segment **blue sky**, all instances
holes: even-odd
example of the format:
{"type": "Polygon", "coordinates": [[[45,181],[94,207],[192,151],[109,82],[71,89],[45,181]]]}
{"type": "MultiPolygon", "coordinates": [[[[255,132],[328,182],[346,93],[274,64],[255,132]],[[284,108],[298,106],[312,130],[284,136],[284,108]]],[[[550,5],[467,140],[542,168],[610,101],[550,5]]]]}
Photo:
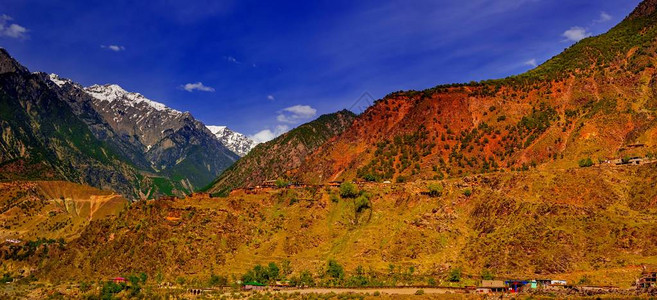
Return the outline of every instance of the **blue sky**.
{"type": "Polygon", "coordinates": [[[188,111],[208,125],[226,125],[235,130],[264,140],[325,113],[351,107],[358,112],[368,103],[367,97],[381,98],[392,91],[429,88],[439,84],[504,77],[523,72],[559,53],[582,37],[603,33],[623,19],[641,1],[637,0],[507,0],[305,1],[192,1],[163,0],[141,1],[61,1],[3,0],[0,4],[0,44],[32,71],[53,72],[85,85],[113,83],[179,110],[188,111]],[[353,106],[360,97],[366,99],[353,106]]]}

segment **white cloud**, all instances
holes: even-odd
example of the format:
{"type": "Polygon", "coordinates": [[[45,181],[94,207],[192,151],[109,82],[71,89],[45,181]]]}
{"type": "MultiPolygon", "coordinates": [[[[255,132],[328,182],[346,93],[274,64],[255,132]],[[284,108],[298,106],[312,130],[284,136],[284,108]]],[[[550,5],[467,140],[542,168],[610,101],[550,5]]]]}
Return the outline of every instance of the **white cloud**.
{"type": "Polygon", "coordinates": [[[124,51],[125,49],[125,47],[124,46],[116,45],[112,45],[104,46],[106,45],[101,45],[101,48],[106,49],[117,52],[124,51]]]}
{"type": "Polygon", "coordinates": [[[242,63],[235,58],[236,57],[228,56],[224,56],[224,60],[225,59],[229,62],[239,64],[242,63]]]}
{"type": "Polygon", "coordinates": [[[587,32],[587,29],[582,27],[576,26],[574,27],[569,28],[571,29],[565,31],[562,36],[566,38],[567,41],[573,41],[577,42],[592,35],[590,32],[587,32]]]}
{"type": "Polygon", "coordinates": [[[0,37],[4,37],[17,38],[24,39],[28,37],[27,34],[28,30],[24,27],[20,25],[9,22],[13,20],[10,16],[2,14],[4,15],[0,15],[0,37]]]}
{"type": "Polygon", "coordinates": [[[315,116],[317,112],[317,110],[307,105],[295,105],[282,110],[277,117],[278,122],[293,124],[298,123],[302,121],[307,120],[315,116]]]}
{"type": "Polygon", "coordinates": [[[612,20],[612,16],[604,11],[600,13],[599,19],[598,19],[593,22],[598,23],[602,23],[607,22],[611,20],[612,20]]]}
{"type": "Polygon", "coordinates": [[[290,130],[289,126],[285,125],[278,125],[273,131],[269,129],[265,129],[249,137],[257,143],[263,143],[271,140],[277,137],[286,132],[290,130]]]}
{"type": "Polygon", "coordinates": [[[536,59],[531,59],[527,61],[523,64],[529,66],[536,67],[538,66],[537,61],[536,59]]]}
{"type": "Polygon", "coordinates": [[[198,91],[209,92],[214,92],[215,90],[214,88],[207,86],[205,86],[202,82],[198,82],[196,83],[188,83],[182,86],[183,89],[189,92],[192,92],[196,90],[198,91]]]}
{"type": "Polygon", "coordinates": [[[275,99],[275,97],[274,96],[270,94],[270,95],[267,96],[267,99],[271,101],[274,101],[275,99]]]}

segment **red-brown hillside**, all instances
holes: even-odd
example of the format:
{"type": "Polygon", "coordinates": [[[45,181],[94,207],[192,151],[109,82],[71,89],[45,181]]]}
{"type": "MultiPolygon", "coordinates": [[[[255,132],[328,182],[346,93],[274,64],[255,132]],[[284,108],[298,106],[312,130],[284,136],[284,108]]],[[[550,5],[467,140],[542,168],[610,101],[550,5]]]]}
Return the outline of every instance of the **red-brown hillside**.
{"type": "Polygon", "coordinates": [[[303,165],[291,173],[306,181],[343,179],[384,180],[428,179],[499,170],[538,168],[563,168],[577,166],[579,160],[589,158],[595,162],[623,157],[650,156],[656,151],[657,129],[655,125],[657,105],[656,39],[657,33],[655,10],[657,1],[646,1],[639,6],[631,16],[605,34],[583,40],[537,68],[519,76],[476,83],[440,86],[423,91],[396,92],[384,97],[358,117],[350,128],[308,157],[303,165]]]}

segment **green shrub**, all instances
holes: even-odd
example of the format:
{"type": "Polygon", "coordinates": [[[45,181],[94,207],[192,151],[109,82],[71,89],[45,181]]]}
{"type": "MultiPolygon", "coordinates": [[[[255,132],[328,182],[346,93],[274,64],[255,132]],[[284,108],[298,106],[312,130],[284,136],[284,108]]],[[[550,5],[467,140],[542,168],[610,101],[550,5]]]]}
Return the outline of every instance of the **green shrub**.
{"type": "Polygon", "coordinates": [[[461,278],[462,273],[461,268],[455,268],[451,269],[448,275],[447,280],[453,282],[458,282],[462,279],[461,278]]]}
{"type": "Polygon", "coordinates": [[[494,279],[494,275],[488,269],[484,269],[483,271],[482,269],[481,279],[484,280],[492,280],[494,279]]]}
{"type": "Polygon", "coordinates": [[[10,273],[6,273],[4,274],[3,275],[1,279],[0,277],[0,283],[9,283],[13,281],[13,279],[10,273]]]}
{"type": "Polygon", "coordinates": [[[358,197],[359,193],[358,189],[355,184],[349,182],[345,182],[340,185],[340,196],[344,198],[353,198],[358,197]]]}
{"type": "Polygon", "coordinates": [[[427,186],[428,190],[428,194],[432,197],[437,197],[441,196],[443,191],[443,188],[442,184],[438,183],[432,183],[427,186]]]}
{"type": "Polygon", "coordinates": [[[586,167],[590,167],[594,164],[591,158],[587,158],[579,160],[578,165],[579,163],[579,167],[585,168],[586,167]]]}
{"type": "Polygon", "coordinates": [[[437,284],[435,279],[433,278],[429,278],[428,281],[428,285],[431,286],[436,286],[436,284],[437,284]]]}
{"type": "Polygon", "coordinates": [[[424,290],[420,289],[421,290],[417,290],[415,293],[415,295],[424,295],[424,290]]]}
{"type": "Polygon", "coordinates": [[[305,270],[303,271],[302,271],[300,276],[299,279],[298,285],[303,286],[307,286],[311,287],[315,285],[314,280],[311,273],[309,271],[305,270]]]}
{"type": "Polygon", "coordinates": [[[258,264],[241,276],[241,282],[255,282],[263,284],[271,282],[280,279],[280,269],[276,263],[272,262],[265,266],[258,264]]]}
{"type": "Polygon", "coordinates": [[[363,176],[363,179],[370,182],[374,182],[379,181],[379,177],[375,175],[371,174],[368,173],[363,176]]]}
{"type": "Polygon", "coordinates": [[[228,284],[228,280],[226,277],[213,274],[212,273],[208,282],[210,286],[225,286],[228,284]]]}
{"type": "Polygon", "coordinates": [[[344,276],[344,268],[336,261],[331,259],[328,262],[326,273],[329,277],[331,277],[335,279],[342,279],[344,276]]]}
{"type": "Polygon", "coordinates": [[[283,188],[288,186],[289,184],[289,182],[282,179],[277,179],[275,182],[276,187],[279,188],[283,188]]]}
{"type": "Polygon", "coordinates": [[[469,189],[465,189],[463,192],[463,195],[467,197],[470,197],[472,194],[473,193],[471,189],[467,188],[469,189]]]}
{"type": "Polygon", "coordinates": [[[329,199],[330,197],[331,202],[336,203],[338,203],[340,199],[339,198],[336,194],[330,194],[329,199]]]}
{"type": "Polygon", "coordinates": [[[371,208],[370,195],[369,193],[363,193],[363,194],[359,196],[354,200],[354,204],[356,213],[359,213],[366,209],[367,209],[371,208]]]}

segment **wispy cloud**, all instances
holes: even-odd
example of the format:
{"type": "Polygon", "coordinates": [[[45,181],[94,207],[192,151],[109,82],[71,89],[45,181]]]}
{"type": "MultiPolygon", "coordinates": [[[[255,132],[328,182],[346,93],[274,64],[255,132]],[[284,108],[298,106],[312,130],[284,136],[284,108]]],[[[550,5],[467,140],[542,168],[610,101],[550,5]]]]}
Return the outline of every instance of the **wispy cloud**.
{"type": "Polygon", "coordinates": [[[28,36],[27,34],[28,30],[24,27],[15,23],[12,23],[13,18],[7,15],[2,14],[4,15],[0,15],[0,37],[5,37],[22,39],[26,39],[28,36]]]}
{"type": "Polygon", "coordinates": [[[232,56],[224,56],[224,59],[229,62],[237,64],[241,64],[241,62],[234,57],[232,56]]]}
{"type": "Polygon", "coordinates": [[[267,95],[267,100],[274,101],[276,99],[273,95],[269,94],[271,95],[267,95]]]}
{"type": "Polygon", "coordinates": [[[125,47],[120,45],[101,45],[100,47],[104,49],[107,49],[116,52],[124,51],[125,49],[125,47]]]}
{"type": "Polygon", "coordinates": [[[285,125],[279,125],[274,128],[274,130],[268,129],[264,129],[249,137],[257,143],[261,143],[269,141],[273,139],[290,130],[289,126],[285,125]]]}
{"type": "Polygon", "coordinates": [[[534,58],[529,60],[525,62],[524,61],[524,65],[529,66],[536,67],[538,66],[537,62],[538,61],[534,58]]]}
{"type": "Polygon", "coordinates": [[[210,92],[214,92],[215,90],[214,88],[207,86],[205,86],[202,82],[198,82],[196,83],[188,83],[182,86],[183,89],[189,92],[197,91],[210,92]]]}
{"type": "Polygon", "coordinates": [[[561,35],[566,38],[566,41],[572,41],[577,42],[592,35],[591,33],[587,31],[587,29],[582,27],[576,26],[574,26],[567,30],[561,35]]]}
{"type": "Polygon", "coordinates": [[[609,14],[603,11],[604,12],[601,12],[599,17],[598,19],[593,22],[595,23],[602,23],[607,22],[611,20],[612,20],[612,16],[609,14]]]}
{"type": "Polygon", "coordinates": [[[317,110],[308,105],[296,105],[294,106],[288,107],[284,109],[278,114],[277,119],[279,122],[292,124],[296,124],[309,119],[315,116],[317,112],[317,110]]]}

